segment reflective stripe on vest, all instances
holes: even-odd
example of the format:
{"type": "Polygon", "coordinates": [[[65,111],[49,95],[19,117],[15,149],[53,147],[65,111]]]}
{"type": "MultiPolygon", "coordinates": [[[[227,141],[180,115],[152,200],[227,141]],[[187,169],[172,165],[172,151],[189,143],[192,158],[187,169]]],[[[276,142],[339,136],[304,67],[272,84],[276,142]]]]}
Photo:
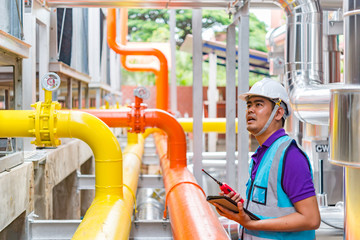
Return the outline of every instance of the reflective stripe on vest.
{"type": "MultiPolygon", "coordinates": [[[[296,143],[295,141],[286,135],[279,138],[273,143],[265,153],[260,163],[253,182],[249,179],[247,186],[247,208],[262,219],[274,218],[284,216],[296,212],[295,208],[286,194],[283,190],[281,184],[284,157],[287,150],[291,143],[296,143]]],[[[252,231],[245,229],[243,239],[252,239],[256,240],[261,239],[288,239],[295,240],[300,239],[305,240],[309,239],[310,240],[315,238],[315,230],[296,232],[282,232],[260,231],[252,231]]],[[[253,163],[252,161],[250,167],[250,177],[253,163]]]]}

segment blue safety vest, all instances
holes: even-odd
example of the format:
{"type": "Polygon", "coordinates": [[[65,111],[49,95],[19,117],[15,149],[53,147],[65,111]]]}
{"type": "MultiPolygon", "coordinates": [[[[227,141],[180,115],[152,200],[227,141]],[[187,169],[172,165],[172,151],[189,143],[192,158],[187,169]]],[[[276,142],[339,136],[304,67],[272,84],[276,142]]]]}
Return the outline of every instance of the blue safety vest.
{"type": "MultiPolygon", "coordinates": [[[[248,210],[255,214],[261,219],[277,218],[296,212],[294,206],[284,191],[281,182],[283,170],[284,158],[289,145],[297,142],[286,135],[277,139],[269,148],[265,153],[258,168],[254,181],[252,181],[250,176],[247,185],[247,200],[245,204],[248,210]]],[[[315,239],[315,230],[302,231],[296,232],[284,232],[262,231],[257,231],[245,229],[240,229],[240,237],[243,230],[243,240],[279,239],[294,240],[310,240],[315,239]]],[[[252,160],[249,169],[251,175],[253,164],[252,160]]],[[[308,160],[310,166],[309,160],[305,153],[304,154],[308,160]]]]}

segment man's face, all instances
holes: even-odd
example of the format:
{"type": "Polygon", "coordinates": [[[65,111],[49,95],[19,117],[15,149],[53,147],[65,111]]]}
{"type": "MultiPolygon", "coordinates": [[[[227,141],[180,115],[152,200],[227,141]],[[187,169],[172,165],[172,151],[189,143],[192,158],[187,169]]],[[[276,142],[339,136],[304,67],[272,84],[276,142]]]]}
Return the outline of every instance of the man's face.
{"type": "Polygon", "coordinates": [[[247,124],[247,129],[250,133],[255,134],[261,131],[263,127],[264,127],[270,116],[273,108],[273,103],[269,100],[265,98],[255,96],[248,99],[247,102],[246,120],[247,124]]]}

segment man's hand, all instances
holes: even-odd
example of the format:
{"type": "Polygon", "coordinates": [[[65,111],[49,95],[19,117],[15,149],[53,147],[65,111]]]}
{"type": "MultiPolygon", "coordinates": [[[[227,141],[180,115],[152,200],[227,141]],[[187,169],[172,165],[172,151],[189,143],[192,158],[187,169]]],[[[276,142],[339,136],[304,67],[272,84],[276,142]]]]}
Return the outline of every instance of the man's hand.
{"type": "Polygon", "coordinates": [[[236,202],[237,204],[242,198],[239,193],[236,193],[232,191],[230,193],[226,194],[222,191],[222,192],[219,193],[219,195],[224,196],[226,196],[230,198],[236,202]]]}
{"type": "MultiPolygon", "coordinates": [[[[215,203],[214,205],[216,208],[216,210],[219,214],[220,215],[237,222],[247,229],[251,229],[251,225],[254,221],[255,220],[251,220],[249,216],[247,215],[243,209],[243,205],[239,200],[237,204],[237,205],[239,212],[240,213],[236,213],[220,205],[215,203]]],[[[227,195],[227,196],[231,194],[231,193],[227,195]]]]}

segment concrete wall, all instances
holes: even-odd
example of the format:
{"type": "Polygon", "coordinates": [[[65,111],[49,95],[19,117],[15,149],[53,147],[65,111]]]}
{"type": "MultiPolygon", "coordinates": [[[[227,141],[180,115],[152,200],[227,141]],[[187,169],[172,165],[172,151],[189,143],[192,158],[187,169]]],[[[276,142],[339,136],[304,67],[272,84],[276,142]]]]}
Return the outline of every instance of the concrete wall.
{"type": "Polygon", "coordinates": [[[87,174],[94,174],[93,153],[87,144],[79,140],[69,139],[64,139],[62,145],[55,149],[44,149],[31,152],[31,154],[37,154],[41,153],[45,157],[38,161],[31,160],[31,157],[25,157],[25,162],[20,165],[0,174],[0,213],[0,239],[24,239],[25,235],[25,230],[26,216],[32,212],[40,219],[79,219],[89,206],[94,196],[93,191],[82,194],[77,189],[77,172],[83,171],[87,174]]]}

